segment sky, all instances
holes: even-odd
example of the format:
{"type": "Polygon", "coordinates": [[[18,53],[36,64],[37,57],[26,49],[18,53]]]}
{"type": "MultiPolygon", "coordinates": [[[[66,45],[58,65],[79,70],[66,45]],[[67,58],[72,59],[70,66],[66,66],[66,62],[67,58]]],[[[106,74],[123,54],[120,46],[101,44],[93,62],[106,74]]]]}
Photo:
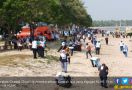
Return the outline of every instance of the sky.
{"type": "Polygon", "coordinates": [[[87,11],[91,16],[93,20],[127,20],[125,19],[129,20],[132,20],[132,0],[83,0],[84,6],[87,10],[87,11]]]}

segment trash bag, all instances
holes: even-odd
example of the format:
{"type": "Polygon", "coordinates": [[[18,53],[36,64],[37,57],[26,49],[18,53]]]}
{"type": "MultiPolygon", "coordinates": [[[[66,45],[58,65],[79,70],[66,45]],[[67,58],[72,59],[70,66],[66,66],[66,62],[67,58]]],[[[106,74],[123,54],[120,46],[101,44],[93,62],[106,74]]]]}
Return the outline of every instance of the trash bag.
{"type": "Polygon", "coordinates": [[[71,77],[69,76],[63,76],[62,75],[58,76],[55,80],[56,80],[56,84],[62,87],[69,88],[72,86],[71,79],[71,77]]]}

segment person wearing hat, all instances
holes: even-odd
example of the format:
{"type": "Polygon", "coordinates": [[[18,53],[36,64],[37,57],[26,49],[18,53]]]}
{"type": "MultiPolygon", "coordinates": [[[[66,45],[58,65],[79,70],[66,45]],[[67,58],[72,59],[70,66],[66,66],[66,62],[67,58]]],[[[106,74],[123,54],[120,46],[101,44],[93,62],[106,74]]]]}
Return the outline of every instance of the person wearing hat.
{"type": "Polygon", "coordinates": [[[62,42],[62,44],[60,48],[59,47],[58,52],[62,51],[60,50],[65,50],[67,48],[66,43],[67,42],[62,42]]]}

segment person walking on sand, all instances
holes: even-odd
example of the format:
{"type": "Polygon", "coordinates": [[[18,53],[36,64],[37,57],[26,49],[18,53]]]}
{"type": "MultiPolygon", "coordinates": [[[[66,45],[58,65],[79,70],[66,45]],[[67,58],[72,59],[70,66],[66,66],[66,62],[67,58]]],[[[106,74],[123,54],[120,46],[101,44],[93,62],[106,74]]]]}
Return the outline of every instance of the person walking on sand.
{"type": "Polygon", "coordinates": [[[101,44],[100,41],[97,41],[95,48],[96,46],[96,55],[99,55],[100,53],[101,44]]]}
{"type": "Polygon", "coordinates": [[[97,42],[97,37],[95,36],[93,36],[92,41],[94,42],[92,42],[95,47],[97,42]]]}
{"type": "Polygon", "coordinates": [[[105,38],[106,45],[108,45],[108,42],[109,40],[107,35],[105,38]]]}
{"type": "Polygon", "coordinates": [[[120,50],[122,53],[123,49],[123,44],[125,44],[121,41],[119,45],[120,45],[120,50]]]}
{"type": "Polygon", "coordinates": [[[104,64],[102,64],[99,68],[99,75],[101,82],[101,86],[105,88],[108,88],[107,83],[107,79],[108,71],[108,67],[104,64]]]}
{"type": "Polygon", "coordinates": [[[60,56],[60,60],[62,69],[62,73],[63,72],[67,73],[67,67],[68,61],[68,57],[65,50],[62,50],[60,56]]]}
{"type": "Polygon", "coordinates": [[[71,40],[70,39],[69,46],[71,56],[73,56],[74,48],[74,42],[71,40]]]}
{"type": "Polygon", "coordinates": [[[128,46],[127,45],[123,45],[123,54],[126,56],[124,57],[128,57],[128,46]]]}
{"type": "Polygon", "coordinates": [[[91,47],[87,42],[86,44],[86,57],[88,60],[88,54],[92,57],[91,51],[91,47]]]}

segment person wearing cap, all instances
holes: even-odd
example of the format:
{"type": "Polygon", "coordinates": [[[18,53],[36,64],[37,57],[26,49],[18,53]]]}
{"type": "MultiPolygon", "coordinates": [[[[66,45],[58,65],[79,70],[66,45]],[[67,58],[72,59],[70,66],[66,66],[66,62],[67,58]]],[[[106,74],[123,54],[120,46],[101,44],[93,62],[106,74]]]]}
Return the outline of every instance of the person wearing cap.
{"type": "Polygon", "coordinates": [[[107,79],[108,71],[108,67],[104,64],[102,64],[99,68],[99,75],[101,82],[101,86],[105,88],[108,88],[107,83],[107,79]]]}
{"type": "Polygon", "coordinates": [[[65,50],[67,48],[66,43],[67,42],[62,42],[62,44],[60,48],[59,47],[58,52],[62,51],[60,50],[65,50]]]}

